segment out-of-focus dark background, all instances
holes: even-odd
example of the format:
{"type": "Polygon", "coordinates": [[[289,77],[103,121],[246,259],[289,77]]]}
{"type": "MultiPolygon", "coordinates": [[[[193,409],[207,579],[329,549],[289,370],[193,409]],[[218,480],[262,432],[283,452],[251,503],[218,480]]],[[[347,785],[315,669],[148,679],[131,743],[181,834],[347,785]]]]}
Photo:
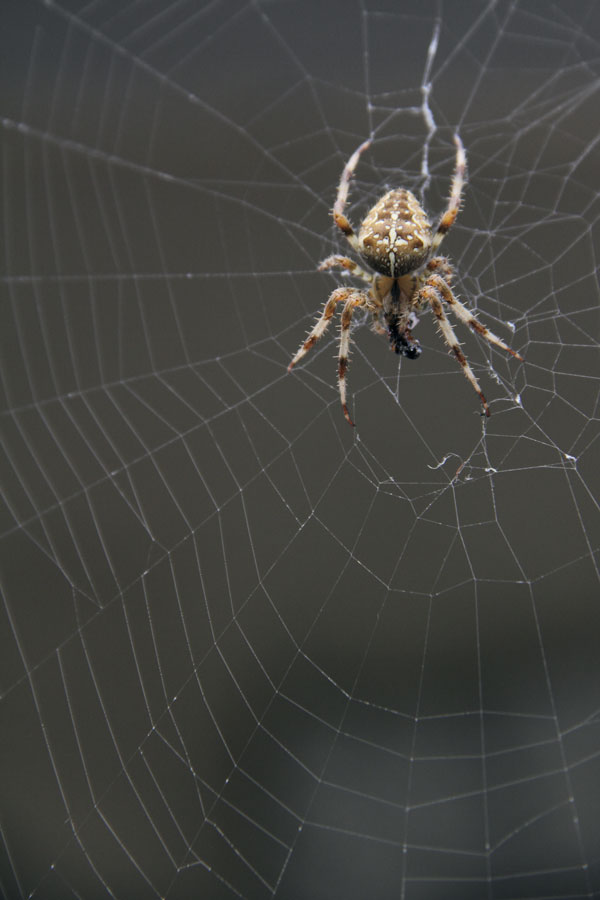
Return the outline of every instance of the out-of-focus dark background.
{"type": "Polygon", "coordinates": [[[600,896],[600,621],[598,573],[598,170],[599,9],[597,3],[365,2],[11,0],[2,4],[2,359],[5,510],[2,529],[1,837],[0,891],[5,898],[212,898],[340,898],[578,898],[600,896]],[[356,225],[383,190],[402,184],[414,190],[435,217],[444,208],[454,164],[455,130],[467,148],[469,171],[462,213],[443,246],[455,263],[458,296],[526,359],[522,364],[455,326],[492,409],[484,422],[475,394],[424,312],[417,330],[425,352],[418,362],[399,360],[359,314],[355,319],[349,386],[355,430],[342,417],[335,378],[336,326],[290,376],[285,369],[327,295],[345,277],[316,271],[323,256],[348,250],[329,217],[342,167],[359,142],[373,137],[353,181],[348,213],[356,225]]]}

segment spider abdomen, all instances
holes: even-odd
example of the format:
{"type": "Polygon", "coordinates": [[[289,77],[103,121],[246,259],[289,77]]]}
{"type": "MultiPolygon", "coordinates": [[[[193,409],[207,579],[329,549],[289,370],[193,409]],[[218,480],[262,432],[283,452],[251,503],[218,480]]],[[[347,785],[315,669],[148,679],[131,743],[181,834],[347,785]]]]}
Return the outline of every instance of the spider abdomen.
{"type": "Polygon", "coordinates": [[[361,254],[372,269],[380,274],[394,278],[413,271],[425,263],[431,249],[431,226],[428,218],[416,197],[407,189],[396,189],[388,192],[374,205],[365,218],[359,231],[358,238],[361,254]]]}

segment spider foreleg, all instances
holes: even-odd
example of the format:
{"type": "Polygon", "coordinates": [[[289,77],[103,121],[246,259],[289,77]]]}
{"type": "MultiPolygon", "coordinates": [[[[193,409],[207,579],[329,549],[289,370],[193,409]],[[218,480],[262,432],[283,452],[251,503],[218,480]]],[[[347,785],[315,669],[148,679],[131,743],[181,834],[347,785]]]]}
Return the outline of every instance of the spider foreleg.
{"type": "Polygon", "coordinates": [[[439,293],[443,299],[451,308],[455,315],[463,324],[467,325],[474,331],[489,342],[501,348],[509,353],[518,360],[522,361],[523,357],[511,348],[478,320],[454,295],[450,288],[440,276],[434,275],[428,281],[439,293]]]}
{"type": "Polygon", "coordinates": [[[343,413],[349,424],[355,426],[350,416],[347,404],[346,381],[350,343],[350,330],[353,313],[357,307],[365,307],[372,312],[374,316],[379,312],[379,305],[367,291],[353,291],[347,300],[342,311],[341,320],[338,362],[338,385],[343,413]]]}
{"type": "Polygon", "coordinates": [[[347,404],[346,383],[346,374],[348,366],[348,360],[350,345],[350,328],[354,310],[357,305],[363,305],[352,299],[347,301],[342,312],[338,364],[338,384],[341,403],[344,415],[349,424],[354,427],[354,423],[350,416],[347,404]]]}
{"type": "Polygon", "coordinates": [[[356,293],[355,289],[351,288],[339,288],[334,290],[326,302],[322,313],[307,337],[291,361],[288,367],[288,373],[297,363],[314,345],[325,332],[334,313],[338,303],[347,301],[348,297],[356,293]]]}
{"type": "Polygon", "coordinates": [[[461,366],[465,375],[479,396],[483,406],[486,417],[490,415],[488,404],[476,378],[466,358],[461,349],[452,327],[444,311],[443,305],[435,287],[428,283],[421,290],[421,297],[429,303],[437,319],[442,336],[461,366]]]}

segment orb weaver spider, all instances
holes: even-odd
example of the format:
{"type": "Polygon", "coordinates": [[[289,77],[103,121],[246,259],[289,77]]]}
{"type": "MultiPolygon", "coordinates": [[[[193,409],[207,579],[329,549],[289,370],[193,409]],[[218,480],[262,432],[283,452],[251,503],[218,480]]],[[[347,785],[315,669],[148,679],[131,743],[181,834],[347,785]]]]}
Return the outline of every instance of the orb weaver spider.
{"type": "Polygon", "coordinates": [[[442,337],[462,367],[464,373],[479,396],[486,416],[490,415],[489,407],[475,375],[461,349],[445,310],[446,305],[458,319],[489,342],[505,350],[520,361],[522,357],[488,329],[456,298],[450,286],[453,270],[448,258],[436,255],[441,242],[453,224],[459,211],[466,170],[466,155],[460,137],[456,133],[454,140],[456,147],[455,169],[448,204],[435,230],[414,193],[404,188],[390,190],[370,209],[356,234],[344,212],[351,179],[361,155],[370,145],[370,141],[363,142],[349,159],[342,173],[333,210],[333,219],[353,249],[369,267],[369,272],[347,256],[331,255],[318,266],[321,271],[340,268],[363,280],[369,287],[361,290],[355,287],[341,287],[334,290],[326,302],[318,320],[288,366],[288,372],[299,362],[325,332],[338,304],[343,303],[338,360],[338,385],[343,412],[350,425],[354,425],[347,406],[346,378],[352,317],[356,309],[364,308],[372,313],[374,330],[388,336],[393,351],[410,359],[417,359],[421,353],[420,342],[411,335],[417,321],[417,312],[429,306],[437,320],[442,337]]]}

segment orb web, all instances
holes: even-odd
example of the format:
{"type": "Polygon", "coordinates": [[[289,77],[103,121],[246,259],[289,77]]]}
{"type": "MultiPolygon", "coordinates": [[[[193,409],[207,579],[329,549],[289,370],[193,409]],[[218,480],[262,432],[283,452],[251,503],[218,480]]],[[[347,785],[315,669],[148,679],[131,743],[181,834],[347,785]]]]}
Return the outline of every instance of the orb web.
{"type": "Polygon", "coordinates": [[[415,12],[384,0],[345,4],[225,3],[26,0],[8,5],[2,102],[3,363],[6,512],[3,525],[2,892],[7,898],[351,897],[580,898],[600,893],[598,689],[598,339],[597,180],[598,10],[596,4],[425,3],[415,12]],[[338,404],[334,327],[290,375],[286,366],[332,289],[353,279],[316,270],[324,256],[349,250],[329,216],[342,167],[360,142],[372,139],[353,178],[347,211],[355,227],[385,190],[405,186],[434,218],[446,208],[457,130],[469,157],[463,209],[442,247],[454,264],[457,296],[526,360],[521,364],[456,325],[457,335],[491,405],[489,421],[426,312],[415,329],[424,350],[418,362],[397,357],[359,314],[354,317],[348,384],[356,429],[349,429],[338,404]]]}

